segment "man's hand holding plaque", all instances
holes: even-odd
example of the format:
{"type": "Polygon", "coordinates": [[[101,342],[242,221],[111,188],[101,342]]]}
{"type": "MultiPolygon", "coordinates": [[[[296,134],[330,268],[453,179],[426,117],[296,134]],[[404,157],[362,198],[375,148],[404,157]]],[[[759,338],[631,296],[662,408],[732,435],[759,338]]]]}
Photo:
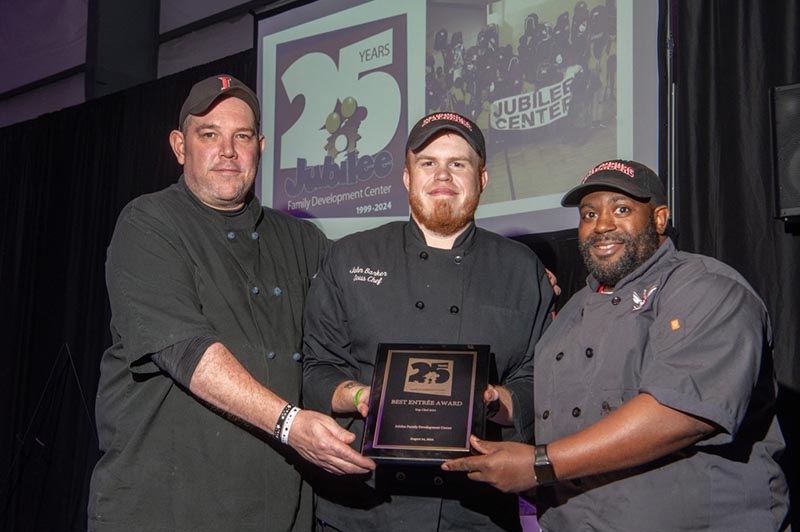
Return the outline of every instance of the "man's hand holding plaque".
{"type": "Polygon", "coordinates": [[[510,393],[505,387],[489,385],[483,393],[483,399],[486,404],[487,409],[488,419],[499,425],[506,426],[513,426],[513,401],[510,393]]]}
{"type": "Polygon", "coordinates": [[[353,380],[348,380],[340,384],[335,391],[332,400],[332,411],[335,413],[344,414],[357,412],[363,417],[367,417],[369,409],[370,391],[371,387],[353,380]]]}

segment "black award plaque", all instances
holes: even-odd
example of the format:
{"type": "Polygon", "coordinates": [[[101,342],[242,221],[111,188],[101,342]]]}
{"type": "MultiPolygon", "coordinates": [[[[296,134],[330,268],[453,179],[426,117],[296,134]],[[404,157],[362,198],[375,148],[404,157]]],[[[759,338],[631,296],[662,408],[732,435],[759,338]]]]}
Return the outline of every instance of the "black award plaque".
{"type": "Polygon", "coordinates": [[[371,388],[369,410],[362,445],[362,454],[383,463],[436,464],[451,459],[470,455],[469,435],[484,437],[486,414],[482,395],[488,384],[490,363],[489,345],[449,345],[379,344],[371,388]]]}

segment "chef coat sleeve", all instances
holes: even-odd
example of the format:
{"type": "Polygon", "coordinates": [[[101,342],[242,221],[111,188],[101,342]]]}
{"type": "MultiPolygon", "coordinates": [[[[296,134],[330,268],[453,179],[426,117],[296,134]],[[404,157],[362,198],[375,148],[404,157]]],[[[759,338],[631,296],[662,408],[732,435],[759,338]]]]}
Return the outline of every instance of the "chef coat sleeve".
{"type": "Polygon", "coordinates": [[[759,376],[764,358],[770,356],[770,327],[766,311],[761,301],[744,284],[725,276],[703,272],[673,288],[668,280],[657,300],[657,316],[650,329],[650,338],[645,352],[640,391],[649,394],[662,404],[719,425],[725,431],[699,444],[724,444],[732,441],[744,417],[759,376]]]}
{"type": "MultiPolygon", "coordinates": [[[[163,357],[175,357],[181,354],[179,349],[164,351],[171,346],[195,338],[216,337],[216,332],[203,315],[191,266],[180,251],[180,240],[172,229],[160,219],[155,209],[139,208],[136,201],[125,208],[119,218],[108,252],[106,266],[106,281],[112,313],[112,333],[120,339],[131,372],[141,374],[156,373],[162,371],[152,360],[152,353],[162,352],[163,357]]],[[[191,376],[200,358],[194,357],[187,361],[162,361],[162,368],[181,367],[181,373],[191,376]]]]}
{"type": "Polygon", "coordinates": [[[180,341],[158,352],[152,354],[151,357],[155,364],[183,386],[188,389],[195,369],[200,360],[211,345],[221,341],[215,336],[202,336],[180,341]]]}
{"type": "Polygon", "coordinates": [[[329,252],[320,270],[312,281],[306,301],[304,316],[304,336],[303,343],[304,357],[303,398],[305,406],[322,412],[330,413],[333,394],[337,386],[347,380],[356,379],[358,365],[350,351],[351,340],[348,333],[349,329],[341,289],[333,275],[336,250],[335,245],[329,252]]]}
{"type": "Polygon", "coordinates": [[[501,376],[501,384],[510,391],[513,403],[514,422],[517,434],[512,436],[504,431],[504,439],[512,439],[528,443],[534,440],[533,367],[534,347],[545,330],[552,320],[552,312],[554,308],[554,293],[544,270],[544,265],[536,258],[538,282],[531,282],[531,293],[527,299],[531,307],[533,314],[530,325],[530,337],[526,351],[518,358],[517,362],[505,376],[501,376]]]}

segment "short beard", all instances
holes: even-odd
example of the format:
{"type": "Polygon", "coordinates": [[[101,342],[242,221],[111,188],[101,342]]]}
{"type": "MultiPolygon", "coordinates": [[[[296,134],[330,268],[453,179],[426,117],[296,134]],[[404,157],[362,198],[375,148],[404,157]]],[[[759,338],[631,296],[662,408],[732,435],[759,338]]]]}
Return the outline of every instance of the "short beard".
{"type": "Polygon", "coordinates": [[[415,220],[427,229],[437,235],[446,237],[454,234],[461,230],[474,220],[474,214],[479,203],[480,195],[476,194],[470,197],[458,212],[453,212],[452,202],[445,200],[435,200],[431,212],[426,212],[418,193],[412,192],[409,196],[411,211],[415,220]]]}
{"type": "Polygon", "coordinates": [[[634,236],[621,232],[600,235],[590,238],[579,244],[579,249],[587,269],[598,282],[609,287],[614,287],[622,279],[647,261],[658,249],[660,241],[654,219],[651,215],[647,224],[638,235],[634,236]],[[602,241],[621,242],[626,246],[623,255],[612,263],[596,262],[590,254],[590,250],[593,245],[602,241]]]}

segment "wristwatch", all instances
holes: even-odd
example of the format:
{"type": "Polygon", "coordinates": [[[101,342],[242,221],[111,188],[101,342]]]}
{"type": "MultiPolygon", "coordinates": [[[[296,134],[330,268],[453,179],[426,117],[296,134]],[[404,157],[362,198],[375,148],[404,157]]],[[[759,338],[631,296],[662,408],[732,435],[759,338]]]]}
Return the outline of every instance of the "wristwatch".
{"type": "Polygon", "coordinates": [[[547,453],[547,445],[536,445],[534,451],[534,475],[538,485],[545,486],[553,484],[558,481],[553,467],[547,453]]]}

